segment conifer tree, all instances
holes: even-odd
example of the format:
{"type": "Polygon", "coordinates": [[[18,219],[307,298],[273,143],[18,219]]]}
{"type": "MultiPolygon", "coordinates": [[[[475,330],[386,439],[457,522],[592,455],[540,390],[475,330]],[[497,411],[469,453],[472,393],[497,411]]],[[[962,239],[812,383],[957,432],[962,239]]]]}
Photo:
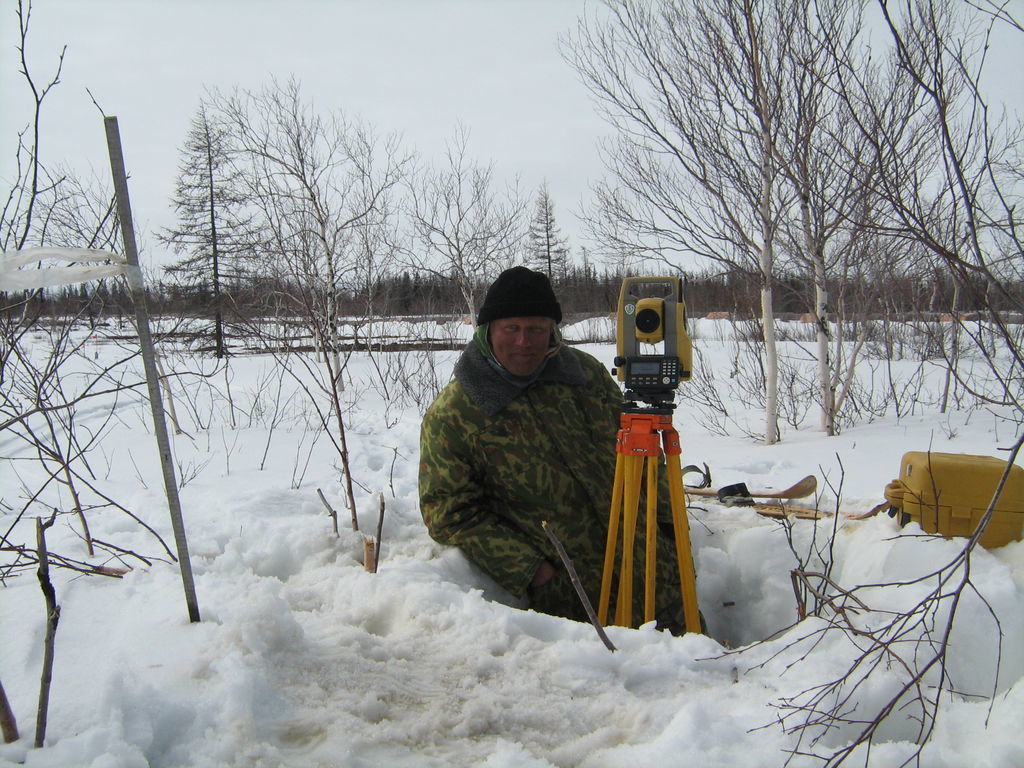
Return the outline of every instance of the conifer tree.
{"type": "Polygon", "coordinates": [[[246,199],[237,173],[231,165],[231,147],[228,128],[214,120],[205,103],[201,103],[194,118],[182,149],[182,157],[173,202],[178,219],[177,226],[158,235],[160,240],[172,246],[181,259],[167,269],[209,296],[214,319],[214,344],[216,357],[223,357],[225,352],[223,333],[223,289],[225,277],[239,274],[240,269],[230,267],[224,262],[243,253],[252,240],[252,224],[242,211],[246,199]]]}
{"type": "Polygon", "coordinates": [[[530,262],[536,265],[538,269],[546,273],[553,282],[562,282],[567,272],[569,251],[566,240],[561,234],[555,220],[553,203],[545,180],[539,191],[535,205],[535,211],[528,230],[528,257],[530,262]]]}

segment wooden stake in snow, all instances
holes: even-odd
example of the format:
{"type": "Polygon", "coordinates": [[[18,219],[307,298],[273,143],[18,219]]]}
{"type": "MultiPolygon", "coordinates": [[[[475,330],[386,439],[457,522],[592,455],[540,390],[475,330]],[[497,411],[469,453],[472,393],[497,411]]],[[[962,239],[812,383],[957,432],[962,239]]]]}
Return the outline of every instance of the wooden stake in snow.
{"type": "Polygon", "coordinates": [[[326,498],[322,490],[318,488],[317,493],[321,501],[327,510],[328,515],[332,518],[333,530],[336,537],[340,536],[338,525],[338,517],[337,512],[331,505],[326,498]]]}
{"type": "Polygon", "coordinates": [[[604,629],[599,622],[591,603],[584,589],[572,562],[560,541],[551,529],[547,521],[542,521],[542,527],[545,533],[555,548],[570,577],[571,582],[587,614],[599,637],[607,648],[614,653],[617,649],[608,637],[604,629]]]}
{"type": "Polygon", "coordinates": [[[135,237],[124,162],[117,118],[108,115],[104,120],[108,149],[127,267],[125,271],[135,309],[137,329],[146,376],[154,430],[157,440],[166,493],[190,621],[199,622],[200,618],[181,510],[159,382],[154,346],[150,329],[148,307],[135,237]]]}
{"type": "Polygon", "coordinates": [[[44,744],[48,713],[48,704],[54,658],[55,635],[60,616],[60,608],[56,601],[56,594],[49,576],[49,563],[44,531],[52,524],[57,511],[46,524],[40,519],[36,520],[38,568],[38,579],[45,598],[47,613],[46,631],[44,641],[44,654],[40,685],[34,746],[40,749],[44,744]]]}
{"type": "Polygon", "coordinates": [[[369,537],[363,536],[364,562],[364,568],[368,573],[376,573],[376,564],[377,556],[376,541],[369,537]]]}
{"type": "Polygon", "coordinates": [[[385,508],[384,494],[380,492],[379,497],[379,513],[378,522],[376,530],[376,538],[364,537],[364,565],[366,570],[372,573],[376,573],[378,569],[381,552],[381,542],[385,508]]]}
{"type": "Polygon", "coordinates": [[[385,509],[385,502],[383,493],[379,493],[379,514],[376,532],[374,568],[372,572],[376,573],[379,566],[379,561],[381,554],[382,534],[385,509]]]}
{"type": "Polygon", "coordinates": [[[2,732],[4,743],[11,743],[18,740],[19,735],[15,716],[11,708],[3,688],[2,682],[0,682],[0,732],[2,732]]]}

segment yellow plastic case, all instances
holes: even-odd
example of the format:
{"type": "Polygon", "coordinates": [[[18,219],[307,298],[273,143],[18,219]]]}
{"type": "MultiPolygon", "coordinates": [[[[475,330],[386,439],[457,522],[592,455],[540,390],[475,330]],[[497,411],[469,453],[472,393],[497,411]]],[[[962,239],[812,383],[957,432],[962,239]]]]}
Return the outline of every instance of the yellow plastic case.
{"type": "MultiPolygon", "coordinates": [[[[972,535],[988,507],[1006,465],[1003,459],[987,456],[912,451],[904,454],[898,479],[892,481],[885,489],[886,500],[907,519],[917,521],[925,532],[939,534],[947,537],[972,535]]],[[[1022,538],[1024,534],[1024,467],[1013,465],[990,522],[979,541],[983,547],[994,548],[1022,538]]]]}

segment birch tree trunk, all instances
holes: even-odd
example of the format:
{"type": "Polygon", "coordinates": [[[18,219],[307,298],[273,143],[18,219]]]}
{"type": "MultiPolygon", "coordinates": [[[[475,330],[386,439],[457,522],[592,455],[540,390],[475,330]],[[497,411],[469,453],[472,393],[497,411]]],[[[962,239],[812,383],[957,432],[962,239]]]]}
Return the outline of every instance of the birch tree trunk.
{"type": "Polygon", "coordinates": [[[832,362],[830,355],[829,312],[824,260],[820,255],[816,255],[814,266],[815,288],[815,311],[814,316],[816,329],[817,367],[819,389],[821,400],[821,428],[829,436],[835,436],[835,393],[833,385],[832,362]]]}
{"type": "Polygon", "coordinates": [[[775,111],[763,71],[762,30],[755,27],[751,0],[744,0],[744,14],[751,60],[750,65],[754,91],[754,105],[761,132],[760,189],[758,208],[762,245],[759,258],[762,284],[760,291],[765,362],[765,409],[764,442],[767,446],[779,441],[778,410],[778,357],[773,302],[775,274],[774,245],[776,228],[773,206],[775,200],[776,150],[774,138],[775,124],[775,111]]]}

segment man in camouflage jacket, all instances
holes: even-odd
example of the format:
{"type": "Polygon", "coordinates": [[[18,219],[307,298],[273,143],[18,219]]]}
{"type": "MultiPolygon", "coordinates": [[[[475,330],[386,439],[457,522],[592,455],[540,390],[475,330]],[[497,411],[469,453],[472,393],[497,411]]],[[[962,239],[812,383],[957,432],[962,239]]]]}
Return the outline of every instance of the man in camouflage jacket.
{"type": "MultiPolygon", "coordinates": [[[[528,596],[532,609],[585,622],[587,615],[541,525],[546,520],[565,547],[595,608],[599,595],[616,458],[615,446],[623,395],[603,365],[590,355],[562,344],[557,328],[562,313],[545,275],[518,266],[501,274],[490,288],[478,316],[475,336],[456,363],[453,379],[426,412],[421,429],[420,498],[422,515],[431,536],[440,543],[455,546],[515,597],[528,596]]],[[[658,534],[658,613],[661,624],[677,630],[680,611],[677,566],[671,535],[658,534]]],[[[643,566],[635,574],[634,616],[642,616],[643,566]]],[[[643,524],[638,525],[636,563],[643,563],[643,524]]]]}

